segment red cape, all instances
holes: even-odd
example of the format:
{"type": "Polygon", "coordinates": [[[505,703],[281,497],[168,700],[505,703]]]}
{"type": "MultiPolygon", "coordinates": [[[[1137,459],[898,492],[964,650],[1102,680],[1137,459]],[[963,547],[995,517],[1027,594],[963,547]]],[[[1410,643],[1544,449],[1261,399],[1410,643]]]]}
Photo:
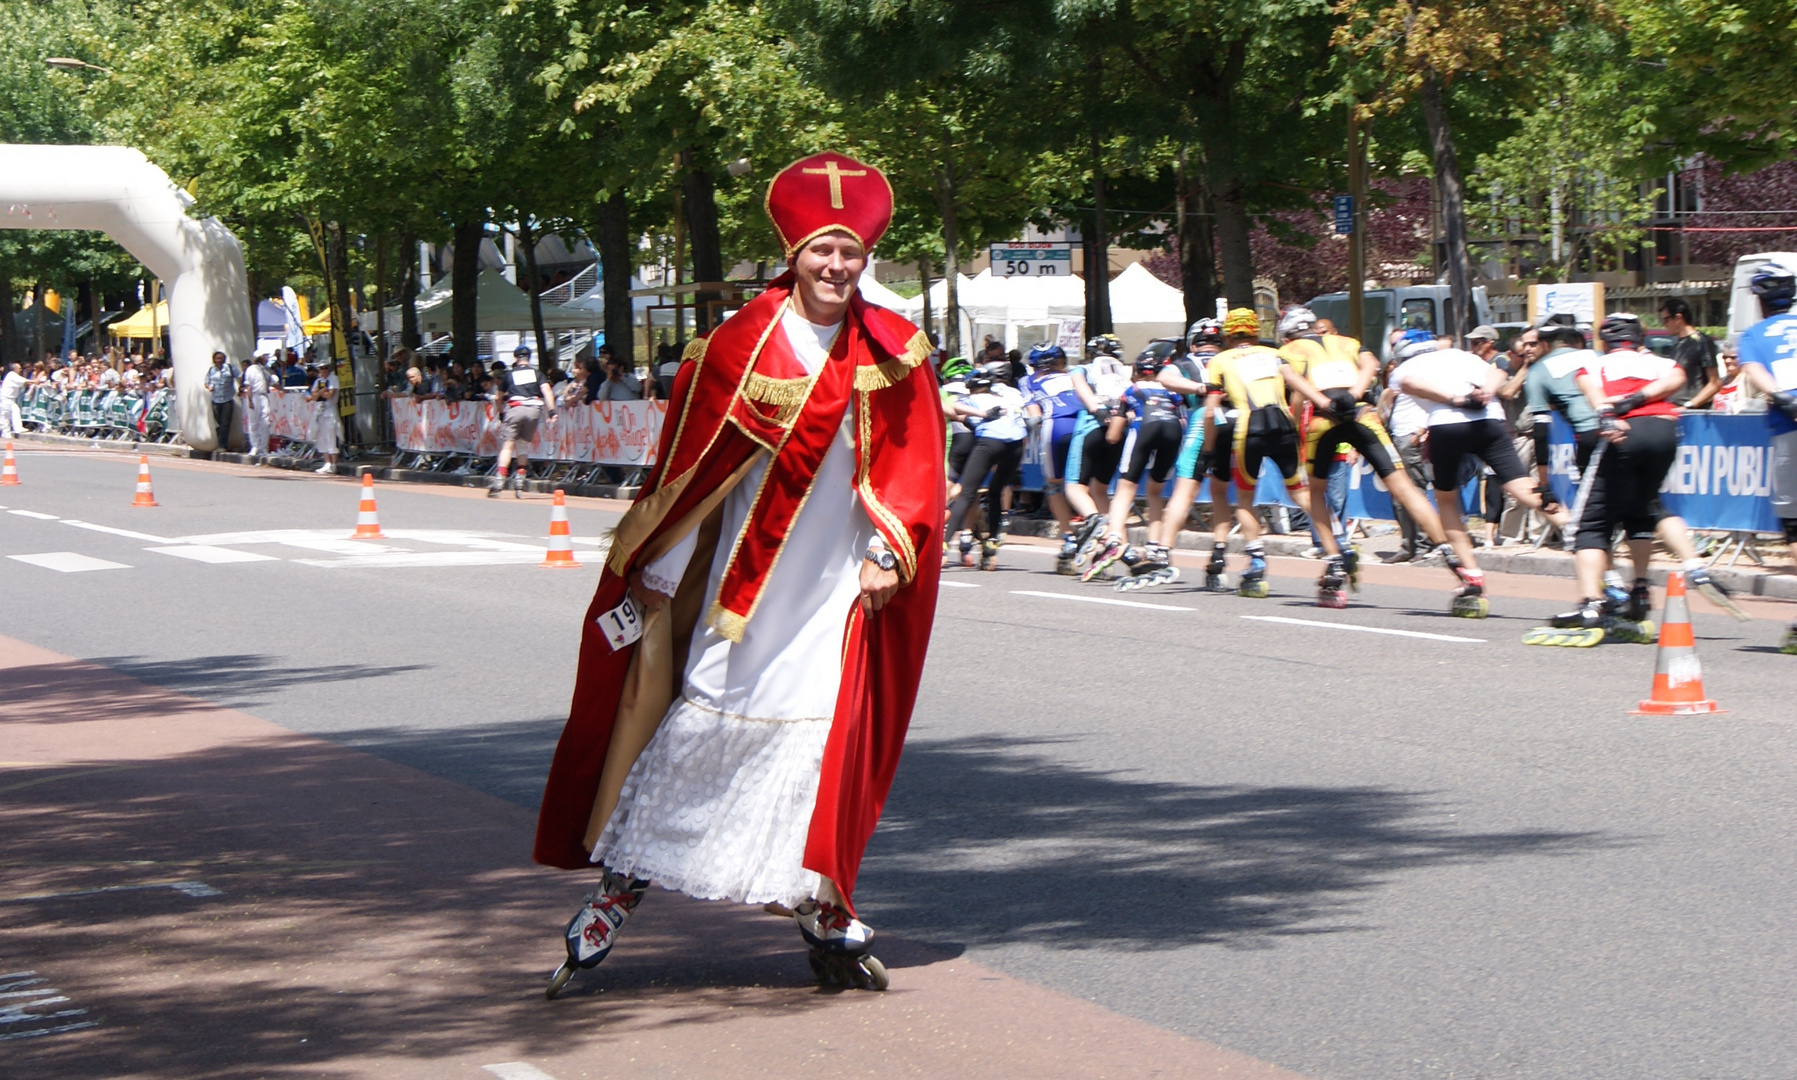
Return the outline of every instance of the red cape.
{"type": "MultiPolygon", "coordinates": [[[[627,761],[606,762],[615,749],[631,758],[641,747],[613,746],[621,699],[642,685],[644,641],[614,651],[594,620],[624,600],[627,576],[672,547],[686,533],[716,519],[722,495],[763,452],[791,474],[816,466],[805,454],[806,439],[833,437],[845,405],[854,411],[857,489],[871,520],[898,558],[904,584],[883,611],[864,619],[857,604],[847,611],[841,682],[804,856],[804,867],[832,879],[850,904],[860,859],[890,791],[921,675],[936,603],[943,499],[944,428],[936,379],[926,363],[928,340],[905,319],[855,297],[826,369],[808,386],[777,325],[791,291],[788,274],[704,339],[691,343],[674,387],[654,469],[620,525],[585,620],[571,714],[557,747],[540,812],[534,856],[539,863],[570,869],[587,867],[599,827],[602,772],[613,787],[627,761]]],[[[705,617],[728,636],[751,617],[770,562],[757,576],[751,551],[741,573],[725,575],[743,594],[731,612],[722,603],[705,617]]],[[[798,507],[781,505],[770,481],[744,535],[770,520],[779,527],[769,541],[783,547],[785,529],[798,507]]],[[[688,570],[702,583],[711,560],[695,557],[688,570]]],[[[684,635],[676,631],[676,660],[685,657],[684,635]]],[[[673,670],[671,693],[677,695],[683,670],[673,670]]],[[[800,474],[799,503],[810,477],[800,474]]]]}

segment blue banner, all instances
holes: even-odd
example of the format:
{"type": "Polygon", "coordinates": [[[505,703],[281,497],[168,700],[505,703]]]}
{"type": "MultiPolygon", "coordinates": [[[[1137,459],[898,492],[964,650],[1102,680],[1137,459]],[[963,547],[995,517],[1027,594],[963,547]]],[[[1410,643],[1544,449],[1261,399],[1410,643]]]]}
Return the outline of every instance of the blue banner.
{"type": "MultiPolygon", "coordinates": [[[[1680,450],[1660,490],[1665,510],[1684,519],[1690,528],[1773,533],[1783,529],[1771,506],[1771,429],[1765,413],[1732,415],[1691,412],[1680,414],[1680,450]]],[[[1574,499],[1579,478],[1572,430],[1562,417],[1554,413],[1550,435],[1550,484],[1569,506],[1574,499]]]]}

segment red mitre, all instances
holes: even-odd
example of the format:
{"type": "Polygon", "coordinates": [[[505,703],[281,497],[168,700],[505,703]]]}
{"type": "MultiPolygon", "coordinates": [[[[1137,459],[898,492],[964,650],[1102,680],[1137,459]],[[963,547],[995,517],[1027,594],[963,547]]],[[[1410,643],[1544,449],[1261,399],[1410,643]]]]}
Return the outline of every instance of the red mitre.
{"type": "Polygon", "coordinates": [[[766,210],[781,238],[788,258],[802,246],[823,233],[841,230],[858,239],[864,250],[871,250],[890,224],[895,199],[888,180],[878,169],[838,153],[826,152],[799,160],[783,169],[771,182],[766,198],[766,210]]]}

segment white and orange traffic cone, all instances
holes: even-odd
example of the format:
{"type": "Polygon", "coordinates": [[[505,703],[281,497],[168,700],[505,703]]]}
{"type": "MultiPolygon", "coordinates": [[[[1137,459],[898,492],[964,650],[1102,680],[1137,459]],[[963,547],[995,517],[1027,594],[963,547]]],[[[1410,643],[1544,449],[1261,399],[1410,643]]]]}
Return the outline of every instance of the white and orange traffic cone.
{"type": "Polygon", "coordinates": [[[131,505],[135,507],[155,507],[159,505],[153,494],[150,472],[147,455],[140,455],[140,460],[134,500],[131,505]]]}
{"type": "Polygon", "coordinates": [[[12,442],[8,440],[5,450],[4,462],[0,466],[0,486],[16,486],[21,484],[17,472],[12,442]]]}
{"type": "Polygon", "coordinates": [[[1633,713],[1639,715],[1686,715],[1719,713],[1724,711],[1716,701],[1705,696],[1700,663],[1695,650],[1694,635],[1689,616],[1684,573],[1675,571],[1668,576],[1651,697],[1641,701],[1633,713]]]}
{"type": "Polygon", "coordinates": [[[578,568],[582,565],[574,558],[564,493],[560,488],[554,491],[549,536],[549,545],[544,561],[538,565],[545,568],[578,568]]]}
{"type": "Polygon", "coordinates": [[[373,489],[374,485],[372,474],[365,471],[362,475],[362,484],[356,529],[351,539],[385,539],[378,520],[378,513],[373,489]]]}

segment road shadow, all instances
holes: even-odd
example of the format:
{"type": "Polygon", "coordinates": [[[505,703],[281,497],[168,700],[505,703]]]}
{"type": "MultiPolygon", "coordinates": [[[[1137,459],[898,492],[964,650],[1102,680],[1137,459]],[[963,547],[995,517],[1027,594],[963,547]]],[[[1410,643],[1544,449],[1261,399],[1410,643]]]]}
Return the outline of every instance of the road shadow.
{"type": "Polygon", "coordinates": [[[857,903],[884,923],[931,944],[948,941],[970,946],[1027,943],[1062,949],[1107,948],[1151,950],[1201,944],[1267,948],[1283,936],[1354,931],[1371,895],[1399,875],[1447,865],[1521,857],[1574,856],[1631,842],[1599,831],[1476,831],[1448,818],[1451,806],[1436,793],[1367,786],[1206,786],[1136,779],[1074,767],[1049,758],[1040,739],[973,737],[908,744],[890,802],[868,853],[857,903]]]}
{"type": "Polygon", "coordinates": [[[135,656],[96,657],[90,661],[148,683],[203,698],[227,707],[250,709],[290,687],[323,682],[353,682],[430,669],[435,665],[421,664],[391,665],[345,664],[294,666],[287,657],[267,654],[239,653],[196,657],[175,661],[154,661],[135,656]]]}

